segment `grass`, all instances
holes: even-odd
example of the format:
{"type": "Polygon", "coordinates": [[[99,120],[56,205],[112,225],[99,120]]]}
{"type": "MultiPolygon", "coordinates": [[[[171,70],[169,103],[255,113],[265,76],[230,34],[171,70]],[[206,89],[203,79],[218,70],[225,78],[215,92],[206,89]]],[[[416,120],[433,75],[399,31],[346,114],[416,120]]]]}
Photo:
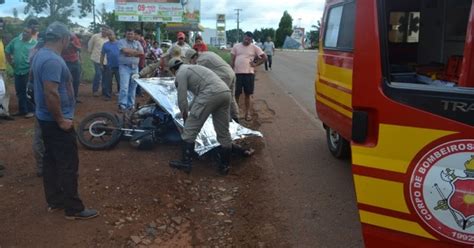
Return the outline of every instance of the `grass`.
{"type": "Polygon", "coordinates": [[[81,79],[83,83],[84,82],[91,83],[93,79],[94,75],[95,72],[93,63],[90,58],[90,55],[86,49],[81,49],[81,63],[82,75],[81,79]]]}
{"type": "Polygon", "coordinates": [[[222,50],[215,47],[209,46],[208,47],[209,51],[211,51],[217,54],[222,58],[229,64],[230,64],[230,62],[231,56],[230,51],[226,50],[222,50]]]}

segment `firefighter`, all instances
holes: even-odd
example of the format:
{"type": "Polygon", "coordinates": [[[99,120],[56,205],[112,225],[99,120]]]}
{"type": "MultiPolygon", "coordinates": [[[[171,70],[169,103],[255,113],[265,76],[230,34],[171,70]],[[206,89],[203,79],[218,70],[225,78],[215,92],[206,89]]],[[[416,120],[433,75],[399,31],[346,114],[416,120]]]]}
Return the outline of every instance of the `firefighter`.
{"type": "Polygon", "coordinates": [[[239,109],[234,95],[235,91],[235,87],[236,79],[235,73],[230,65],[214,52],[205,52],[199,53],[193,49],[188,49],[185,54],[185,58],[183,59],[185,63],[195,64],[203,66],[211,70],[219,76],[227,85],[231,89],[232,93],[232,98],[230,110],[230,114],[232,119],[238,123],[239,121],[239,109]]]}
{"type": "Polygon", "coordinates": [[[179,161],[171,161],[170,166],[174,168],[181,169],[188,173],[191,171],[192,165],[191,163],[195,145],[195,140],[205,122],[211,113],[215,131],[217,135],[217,140],[221,146],[218,153],[219,157],[219,164],[218,171],[223,175],[228,174],[230,164],[232,148],[232,139],[229,131],[230,107],[232,97],[230,88],[214,73],[210,70],[202,66],[196,65],[184,65],[180,58],[172,58],[168,63],[171,73],[176,76],[176,84],[178,95],[178,106],[181,112],[184,122],[184,128],[182,134],[183,143],[182,154],[182,159],[179,161]],[[190,107],[188,107],[187,94],[188,90],[194,94],[194,99],[190,107]]]}

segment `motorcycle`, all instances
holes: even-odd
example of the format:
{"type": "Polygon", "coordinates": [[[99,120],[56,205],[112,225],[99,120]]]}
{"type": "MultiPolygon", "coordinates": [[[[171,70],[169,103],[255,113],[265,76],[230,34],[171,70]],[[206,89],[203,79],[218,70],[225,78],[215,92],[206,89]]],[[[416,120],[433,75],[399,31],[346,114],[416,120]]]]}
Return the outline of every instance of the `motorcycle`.
{"type": "Polygon", "coordinates": [[[83,119],[78,126],[78,140],[82,145],[91,150],[104,150],[113,148],[122,140],[128,140],[132,146],[141,150],[148,150],[153,148],[155,144],[164,143],[179,143],[181,140],[179,131],[173,121],[172,116],[162,109],[157,103],[139,106],[136,110],[125,112],[120,116],[114,113],[102,112],[92,114],[83,119]]]}
{"type": "MultiPolygon", "coordinates": [[[[143,90],[149,94],[152,99],[150,104],[138,107],[134,110],[126,112],[120,116],[116,114],[104,112],[96,113],[90,115],[83,119],[80,123],[77,130],[79,142],[88,149],[95,150],[103,150],[110,149],[117,145],[121,140],[127,139],[135,147],[139,149],[152,149],[156,143],[178,143],[182,141],[180,132],[184,125],[184,121],[178,107],[177,93],[174,78],[167,77],[141,78],[133,78],[143,90]]],[[[195,141],[195,151],[197,155],[201,156],[219,146],[213,126],[212,117],[209,117],[203,126],[195,141]]],[[[229,130],[233,140],[241,139],[252,136],[257,137],[263,137],[262,133],[247,128],[232,120],[229,124],[229,130]]],[[[238,154],[245,156],[249,156],[253,153],[253,149],[246,149],[234,144],[233,149],[238,154]]],[[[192,102],[193,98],[192,94],[188,92],[188,102],[192,102]]],[[[154,71],[153,67],[150,72],[154,71]]]]}

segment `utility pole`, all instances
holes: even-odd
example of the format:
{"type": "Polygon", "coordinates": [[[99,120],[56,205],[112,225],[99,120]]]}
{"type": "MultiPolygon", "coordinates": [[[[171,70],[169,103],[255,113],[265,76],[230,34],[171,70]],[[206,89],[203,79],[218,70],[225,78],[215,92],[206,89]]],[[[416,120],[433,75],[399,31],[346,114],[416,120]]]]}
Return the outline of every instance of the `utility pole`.
{"type": "Polygon", "coordinates": [[[240,40],[240,34],[239,30],[240,31],[239,27],[240,21],[240,11],[242,11],[242,9],[234,9],[237,13],[237,44],[240,40]]]}

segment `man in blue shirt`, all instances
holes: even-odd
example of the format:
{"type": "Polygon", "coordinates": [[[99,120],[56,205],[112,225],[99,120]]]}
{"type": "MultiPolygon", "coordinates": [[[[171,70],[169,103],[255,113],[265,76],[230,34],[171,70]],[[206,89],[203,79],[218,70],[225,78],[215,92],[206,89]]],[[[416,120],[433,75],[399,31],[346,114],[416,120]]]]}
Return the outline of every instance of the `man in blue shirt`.
{"type": "Polygon", "coordinates": [[[100,64],[103,65],[103,69],[104,73],[103,80],[104,96],[106,101],[110,101],[112,94],[112,80],[114,76],[117,83],[117,91],[120,91],[120,84],[119,63],[119,59],[120,51],[118,45],[115,34],[109,29],[108,36],[109,41],[104,44],[102,48],[100,60],[100,64]],[[107,59],[107,65],[104,65],[104,60],[105,56],[107,59]]]}
{"type": "Polygon", "coordinates": [[[62,51],[68,47],[70,39],[70,33],[66,25],[54,21],[46,30],[44,40],[46,44],[35,55],[32,62],[32,73],[34,81],[34,95],[36,106],[36,115],[41,129],[45,150],[43,161],[43,180],[46,199],[49,211],[64,209],[67,219],[88,219],[98,216],[98,211],[85,208],[78,194],[78,170],[79,162],[76,137],[73,124],[75,105],[74,93],[71,74],[69,70],[61,56],[62,51]]]}
{"type": "Polygon", "coordinates": [[[135,103],[135,96],[137,84],[131,76],[138,73],[139,57],[144,55],[144,51],[140,43],[134,39],[135,35],[134,30],[130,29],[126,31],[126,38],[119,40],[118,45],[120,51],[119,60],[120,85],[119,104],[119,112],[127,111],[133,108],[135,103]]]}

